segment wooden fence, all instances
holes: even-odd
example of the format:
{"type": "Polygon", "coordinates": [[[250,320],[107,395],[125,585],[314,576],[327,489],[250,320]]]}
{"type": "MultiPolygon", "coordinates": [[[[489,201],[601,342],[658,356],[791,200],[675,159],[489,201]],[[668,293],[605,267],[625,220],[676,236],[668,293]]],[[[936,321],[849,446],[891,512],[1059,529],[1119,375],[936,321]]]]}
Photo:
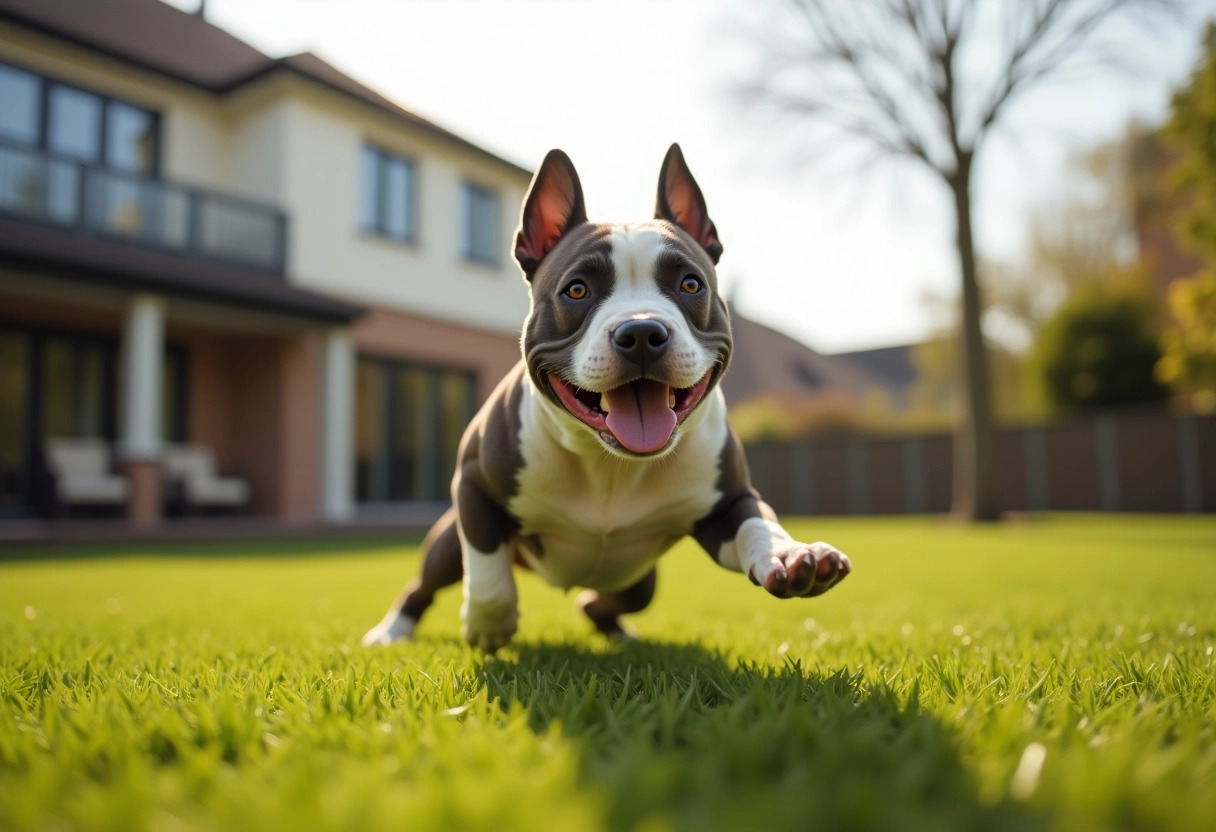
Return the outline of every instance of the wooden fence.
{"type": "MultiPolygon", "coordinates": [[[[1111,411],[1041,426],[999,429],[997,448],[1002,505],[1012,511],[1216,512],[1216,417],[1178,416],[1159,410],[1111,411]]],[[[951,505],[953,441],[949,433],[888,438],[828,437],[750,445],[746,448],[754,484],[779,514],[883,514],[947,512],[951,505]]]]}

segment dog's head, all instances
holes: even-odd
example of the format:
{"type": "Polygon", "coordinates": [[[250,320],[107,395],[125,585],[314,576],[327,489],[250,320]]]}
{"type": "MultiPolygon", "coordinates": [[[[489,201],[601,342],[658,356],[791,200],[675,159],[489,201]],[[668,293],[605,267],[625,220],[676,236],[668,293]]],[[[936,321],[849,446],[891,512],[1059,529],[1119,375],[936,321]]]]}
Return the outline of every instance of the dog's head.
{"type": "Polygon", "coordinates": [[[514,253],[530,285],[531,309],[523,334],[523,351],[532,381],[562,416],[586,426],[612,454],[629,458],[660,457],[679,443],[681,426],[719,381],[730,360],[731,336],[726,306],[719,295],[715,267],[723,249],[703,197],[677,145],[672,145],[660,170],[655,220],[620,225],[587,222],[582,188],[571,160],[560,150],[550,151],[536,174],[524,203],[514,253]]]}

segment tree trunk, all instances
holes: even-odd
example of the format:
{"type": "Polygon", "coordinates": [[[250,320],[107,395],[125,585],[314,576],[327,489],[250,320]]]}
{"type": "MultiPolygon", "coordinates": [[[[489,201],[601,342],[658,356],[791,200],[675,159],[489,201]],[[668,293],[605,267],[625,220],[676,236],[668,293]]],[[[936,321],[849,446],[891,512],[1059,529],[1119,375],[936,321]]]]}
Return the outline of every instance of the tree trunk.
{"type": "Polygon", "coordinates": [[[1000,512],[995,465],[995,441],[987,355],[981,327],[982,306],[978,281],[973,237],[970,188],[972,158],[966,154],[959,161],[958,171],[947,181],[954,195],[957,220],[957,246],[962,284],[962,321],[960,339],[963,379],[964,409],[956,430],[954,445],[954,483],[952,512],[957,518],[972,521],[996,520],[1000,512]]]}

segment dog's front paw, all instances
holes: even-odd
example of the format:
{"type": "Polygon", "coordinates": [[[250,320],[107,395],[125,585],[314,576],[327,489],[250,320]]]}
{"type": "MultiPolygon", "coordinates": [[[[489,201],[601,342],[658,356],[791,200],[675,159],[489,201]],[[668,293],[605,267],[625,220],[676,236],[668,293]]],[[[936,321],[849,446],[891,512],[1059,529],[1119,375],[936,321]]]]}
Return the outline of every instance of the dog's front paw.
{"type": "Polygon", "coordinates": [[[467,601],[462,609],[463,630],[462,635],[470,645],[492,653],[509,643],[517,629],[518,609],[514,599],[507,600],[467,601]]]}
{"type": "Polygon", "coordinates": [[[414,630],[417,624],[417,619],[400,613],[391,609],[381,621],[364,635],[361,642],[363,646],[389,645],[395,642],[412,638],[414,630]]]}
{"type": "Polygon", "coordinates": [[[825,542],[817,542],[809,545],[790,541],[776,548],[767,559],[753,567],[749,572],[750,579],[778,598],[813,597],[826,592],[850,574],[851,564],[847,556],[825,542]]]}

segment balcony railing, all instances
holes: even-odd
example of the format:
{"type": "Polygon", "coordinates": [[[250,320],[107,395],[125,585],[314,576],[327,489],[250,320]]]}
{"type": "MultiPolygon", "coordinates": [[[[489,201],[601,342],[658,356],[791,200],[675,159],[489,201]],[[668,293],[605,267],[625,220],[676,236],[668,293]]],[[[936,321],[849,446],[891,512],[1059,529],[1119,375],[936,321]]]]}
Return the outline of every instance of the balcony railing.
{"type": "Polygon", "coordinates": [[[287,219],[283,211],[246,200],[119,171],[92,166],[41,151],[0,141],[0,213],[63,227],[174,253],[283,273],[285,266],[287,219]]]}

